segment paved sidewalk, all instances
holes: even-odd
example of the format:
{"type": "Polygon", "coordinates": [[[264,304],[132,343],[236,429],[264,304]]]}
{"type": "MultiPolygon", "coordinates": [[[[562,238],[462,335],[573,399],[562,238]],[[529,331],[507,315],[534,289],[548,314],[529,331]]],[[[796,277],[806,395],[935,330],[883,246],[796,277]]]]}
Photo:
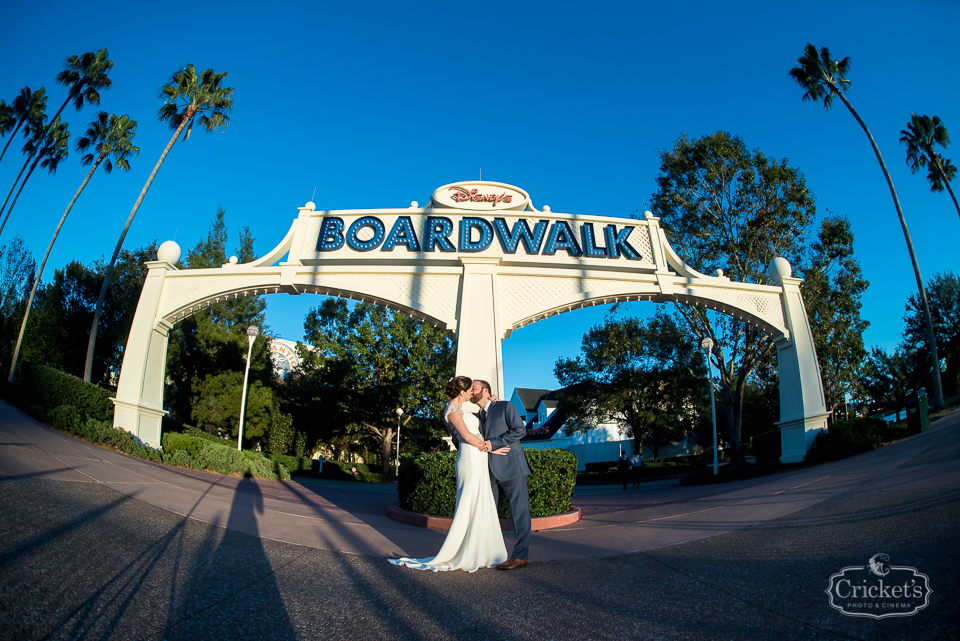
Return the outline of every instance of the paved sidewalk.
{"type": "Polygon", "coordinates": [[[929,431],[868,454],[814,468],[722,486],[686,488],[663,482],[624,492],[618,486],[574,496],[585,517],[573,526],[533,533],[530,565],[516,572],[426,573],[388,565],[385,556],[427,556],[438,549],[444,535],[396,523],[384,516],[385,506],[397,503],[395,486],[365,485],[309,479],[285,483],[228,477],[153,464],[79,442],[36,423],[12,407],[0,405],[0,638],[324,638],[497,639],[590,638],[956,638],[960,632],[960,411],[940,420],[929,431]],[[847,565],[861,565],[878,552],[929,575],[933,592],[929,606],[912,617],[877,620],[845,617],[828,606],[825,590],[829,577],[847,565]]]}

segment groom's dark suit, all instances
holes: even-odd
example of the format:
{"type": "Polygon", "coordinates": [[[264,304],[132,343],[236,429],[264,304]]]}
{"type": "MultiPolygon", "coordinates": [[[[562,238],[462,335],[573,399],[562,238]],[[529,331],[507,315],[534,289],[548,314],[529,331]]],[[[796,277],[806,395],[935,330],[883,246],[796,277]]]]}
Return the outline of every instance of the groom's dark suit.
{"type": "Polygon", "coordinates": [[[494,455],[488,456],[492,486],[495,502],[499,505],[500,491],[501,487],[507,496],[514,524],[516,542],[511,558],[528,560],[529,538],[531,527],[527,478],[532,472],[519,441],[526,433],[525,425],[514,405],[506,401],[491,402],[480,412],[481,430],[485,439],[490,441],[492,451],[505,446],[511,447],[509,453],[504,456],[494,455]]]}

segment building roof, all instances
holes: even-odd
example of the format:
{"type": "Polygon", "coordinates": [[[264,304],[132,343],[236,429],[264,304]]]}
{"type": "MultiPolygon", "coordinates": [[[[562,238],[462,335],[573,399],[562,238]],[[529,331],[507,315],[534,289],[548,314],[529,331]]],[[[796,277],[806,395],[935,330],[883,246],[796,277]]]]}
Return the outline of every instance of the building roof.
{"type": "Polygon", "coordinates": [[[541,398],[551,393],[553,390],[546,389],[524,388],[515,388],[515,393],[516,393],[527,412],[531,412],[536,409],[541,398]]]}

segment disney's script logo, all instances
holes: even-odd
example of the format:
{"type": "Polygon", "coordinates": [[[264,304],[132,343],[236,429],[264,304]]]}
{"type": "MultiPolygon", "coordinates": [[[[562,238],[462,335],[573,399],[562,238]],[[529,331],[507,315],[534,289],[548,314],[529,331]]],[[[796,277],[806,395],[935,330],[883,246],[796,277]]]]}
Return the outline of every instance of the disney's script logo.
{"type": "Polygon", "coordinates": [[[846,567],[829,578],[827,591],[830,606],[847,616],[866,617],[876,619],[911,616],[929,605],[929,597],[932,592],[928,576],[909,566],[889,566],[889,556],[879,552],[869,559],[866,565],[846,567]]]}
{"type": "Polygon", "coordinates": [[[454,192],[450,198],[456,202],[490,202],[492,208],[501,202],[508,203],[512,202],[513,196],[509,194],[481,194],[477,188],[469,189],[459,186],[450,187],[450,191],[454,192]]]}

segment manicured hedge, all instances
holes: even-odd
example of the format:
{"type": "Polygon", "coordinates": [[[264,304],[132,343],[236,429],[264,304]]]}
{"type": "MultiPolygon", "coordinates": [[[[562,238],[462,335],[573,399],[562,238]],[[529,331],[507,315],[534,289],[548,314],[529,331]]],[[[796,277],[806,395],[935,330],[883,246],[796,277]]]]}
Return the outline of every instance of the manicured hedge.
{"type": "Polygon", "coordinates": [[[367,464],[362,464],[337,461],[324,461],[321,467],[320,478],[332,480],[360,481],[369,482],[385,482],[390,479],[381,473],[372,471],[367,464]],[[352,468],[356,468],[357,474],[352,473],[352,468]]]}
{"type": "Polygon", "coordinates": [[[31,363],[22,363],[18,379],[20,389],[17,392],[19,402],[51,409],[66,405],[72,406],[84,418],[89,416],[95,420],[113,423],[114,407],[110,399],[115,395],[105,389],[46,365],[31,363]]]}
{"type": "Polygon", "coordinates": [[[279,454],[261,453],[264,457],[270,460],[281,464],[292,474],[314,474],[315,468],[319,468],[318,462],[306,457],[298,457],[279,454]]]}
{"type": "Polygon", "coordinates": [[[780,429],[774,430],[755,435],[753,438],[753,452],[755,456],[755,460],[757,464],[777,463],[782,455],[781,448],[782,443],[780,429]]]}
{"type": "Polygon", "coordinates": [[[838,421],[816,435],[812,446],[806,454],[805,461],[809,463],[818,463],[829,460],[838,460],[875,449],[881,442],[883,433],[887,430],[886,424],[883,420],[878,418],[858,417],[853,419],[838,421]]]}
{"type": "MultiPolygon", "coordinates": [[[[421,453],[423,454],[401,458],[399,481],[400,508],[413,512],[452,518],[456,505],[456,452],[421,453]]],[[[565,450],[550,449],[546,450],[526,450],[525,454],[534,472],[528,478],[528,487],[531,515],[535,517],[552,515],[569,511],[576,479],[577,461],[575,455],[565,450]]],[[[507,504],[504,498],[499,509],[501,518],[511,518],[507,504]]]]}

